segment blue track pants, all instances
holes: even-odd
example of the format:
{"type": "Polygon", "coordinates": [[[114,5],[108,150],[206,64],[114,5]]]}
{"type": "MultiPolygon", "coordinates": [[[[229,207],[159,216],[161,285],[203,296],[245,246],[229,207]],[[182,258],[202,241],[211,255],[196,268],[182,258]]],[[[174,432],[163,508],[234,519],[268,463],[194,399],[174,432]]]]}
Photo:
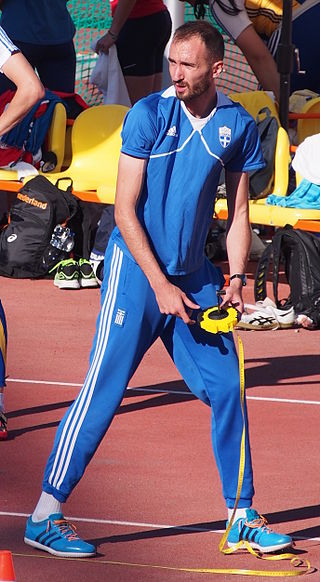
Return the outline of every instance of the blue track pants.
{"type": "MultiPolygon", "coordinates": [[[[82,389],[60,424],[56,436],[53,449],[46,466],[43,486],[44,490],[64,502],[77,484],[111,423],[124,395],[127,385],[146,352],[159,336],[191,391],[212,409],[212,443],[227,506],[233,507],[236,495],[243,421],[241,412],[238,361],[232,334],[208,334],[197,325],[187,326],[181,319],[161,314],[155,299],[154,293],[140,267],[115,244],[111,238],[106,252],[104,281],[101,290],[101,309],[98,317],[96,332],[90,357],[90,366],[82,389]]],[[[216,290],[221,288],[222,278],[218,270],[207,260],[198,271],[189,275],[170,278],[172,282],[184,290],[188,296],[203,308],[216,304],[216,290]]],[[[250,507],[253,495],[252,470],[247,426],[246,435],[246,458],[244,479],[239,507],[250,507]]]]}

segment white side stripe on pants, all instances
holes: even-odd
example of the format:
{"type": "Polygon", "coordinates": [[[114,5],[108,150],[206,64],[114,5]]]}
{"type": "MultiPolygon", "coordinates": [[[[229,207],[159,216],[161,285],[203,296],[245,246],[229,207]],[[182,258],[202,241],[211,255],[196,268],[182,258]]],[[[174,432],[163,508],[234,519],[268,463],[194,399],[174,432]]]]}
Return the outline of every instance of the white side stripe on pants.
{"type": "Polygon", "coordinates": [[[116,244],[114,246],[110,274],[104,302],[101,308],[99,327],[97,333],[97,339],[92,362],[82,389],[77,399],[74,404],[74,408],[70,412],[61,435],[59,446],[57,450],[52,470],[49,479],[49,483],[58,490],[67,472],[78,434],[80,430],[90,403],[100,369],[102,360],[108,341],[113,311],[116,297],[123,257],[123,253],[116,244]]]}

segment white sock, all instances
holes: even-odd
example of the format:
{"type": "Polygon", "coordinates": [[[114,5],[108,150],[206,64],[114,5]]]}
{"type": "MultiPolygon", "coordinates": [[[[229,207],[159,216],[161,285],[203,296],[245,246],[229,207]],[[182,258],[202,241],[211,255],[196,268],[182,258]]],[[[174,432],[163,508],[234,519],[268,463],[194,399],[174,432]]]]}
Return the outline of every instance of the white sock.
{"type": "Polygon", "coordinates": [[[4,412],[4,392],[0,392],[0,411],[3,412],[4,412]]]}
{"type": "Polygon", "coordinates": [[[61,513],[61,503],[52,495],[42,491],[40,498],[36,507],[32,515],[32,520],[35,522],[39,522],[44,520],[48,518],[52,514],[61,513]]]}
{"type": "MultiPolygon", "coordinates": [[[[233,521],[234,524],[238,519],[242,518],[246,518],[246,512],[248,508],[237,508],[235,514],[233,521]]],[[[228,521],[230,521],[233,511],[233,509],[228,508],[228,521]]]]}

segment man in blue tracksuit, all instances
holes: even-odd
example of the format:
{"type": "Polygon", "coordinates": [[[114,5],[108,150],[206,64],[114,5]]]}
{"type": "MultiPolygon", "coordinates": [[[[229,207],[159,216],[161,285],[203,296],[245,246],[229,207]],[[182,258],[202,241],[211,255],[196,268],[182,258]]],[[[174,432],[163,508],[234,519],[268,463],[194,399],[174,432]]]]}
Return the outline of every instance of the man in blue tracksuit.
{"type": "MultiPolygon", "coordinates": [[[[96,548],[77,537],[72,526],[63,517],[61,507],[75,487],[111,423],[130,379],[148,349],[159,336],[192,392],[212,408],[212,441],[229,517],[235,504],[238,476],[239,455],[243,423],[240,402],[238,362],[232,334],[209,334],[194,323],[198,310],[216,303],[216,292],[224,284],[220,272],[205,258],[204,247],[213,212],[215,193],[222,167],[225,171],[229,210],[227,245],[231,277],[224,304],[232,304],[243,311],[242,288],[247,257],[250,246],[250,227],[248,219],[248,171],[264,166],[255,122],[242,107],[216,91],[215,80],[223,69],[223,40],[219,32],[206,21],[186,23],[175,32],[170,51],[169,62],[173,86],[162,93],[153,94],[139,101],[128,114],[124,122],[115,207],[116,227],[110,239],[105,256],[105,273],[101,293],[101,307],[86,380],[78,397],[61,422],[45,471],[42,494],[34,512],[27,522],[25,542],[35,547],[60,556],[93,556],[96,548]]],[[[292,538],[272,532],[251,505],[254,492],[248,431],[246,431],[246,458],[242,491],[228,541],[230,545],[245,540],[265,553],[289,546],[292,538]]]]}

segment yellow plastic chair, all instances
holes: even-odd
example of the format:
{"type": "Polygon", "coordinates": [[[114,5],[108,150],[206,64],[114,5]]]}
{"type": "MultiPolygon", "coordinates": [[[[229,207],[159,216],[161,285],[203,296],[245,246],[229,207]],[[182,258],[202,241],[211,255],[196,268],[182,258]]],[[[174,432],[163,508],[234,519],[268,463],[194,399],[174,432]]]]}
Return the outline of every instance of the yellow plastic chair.
{"type": "Polygon", "coordinates": [[[267,92],[261,91],[252,91],[248,92],[243,92],[237,93],[237,92],[229,94],[229,98],[233,101],[237,101],[251,114],[254,119],[256,119],[259,112],[263,107],[268,107],[272,116],[276,117],[276,118],[280,127],[280,121],[278,111],[276,106],[273,100],[267,92]]]}
{"type": "Polygon", "coordinates": [[[256,120],[261,109],[268,107],[272,116],[276,118],[278,122],[278,131],[275,155],[275,165],[274,180],[271,192],[278,195],[286,195],[288,187],[289,179],[290,149],[290,144],[287,132],[281,126],[278,111],[276,106],[269,94],[263,91],[251,91],[253,92],[235,93],[228,94],[231,100],[239,102],[252,116],[256,120]]]}
{"type": "MultiPolygon", "coordinates": [[[[85,110],[76,118],[72,127],[71,136],[72,157],[70,165],[64,172],[45,173],[46,177],[54,183],[61,178],[71,178],[73,182],[73,190],[80,198],[90,201],[97,201],[108,203],[114,203],[118,165],[121,145],[121,131],[124,118],[129,108],[121,105],[97,105],[85,110]]],[[[59,187],[68,188],[68,180],[59,183],[59,187]]]]}
{"type": "MultiPolygon", "coordinates": [[[[320,118],[310,119],[304,118],[298,118],[297,125],[297,136],[298,144],[302,143],[305,139],[305,138],[315,134],[320,133],[320,118]]],[[[316,97],[306,102],[300,113],[303,114],[320,114],[320,97],[316,97]]]]}
{"type": "MultiPolygon", "coordinates": [[[[268,94],[262,91],[256,91],[248,93],[234,93],[228,96],[233,100],[240,102],[245,109],[255,118],[262,107],[268,106],[271,112],[279,121],[279,127],[277,137],[275,161],[275,169],[274,182],[272,193],[281,196],[286,195],[288,187],[288,181],[289,177],[288,170],[290,159],[290,146],[288,134],[280,125],[277,109],[274,103],[268,94]]],[[[251,223],[256,224],[268,225],[282,227],[286,224],[290,224],[295,228],[300,228],[304,230],[311,230],[315,232],[320,232],[320,210],[311,209],[289,208],[280,206],[266,205],[266,198],[262,198],[255,200],[249,200],[249,218],[251,223]]],[[[226,220],[228,216],[227,199],[217,199],[215,205],[215,214],[219,219],[226,220]]],[[[296,176],[298,184],[301,177],[296,176]]]]}

